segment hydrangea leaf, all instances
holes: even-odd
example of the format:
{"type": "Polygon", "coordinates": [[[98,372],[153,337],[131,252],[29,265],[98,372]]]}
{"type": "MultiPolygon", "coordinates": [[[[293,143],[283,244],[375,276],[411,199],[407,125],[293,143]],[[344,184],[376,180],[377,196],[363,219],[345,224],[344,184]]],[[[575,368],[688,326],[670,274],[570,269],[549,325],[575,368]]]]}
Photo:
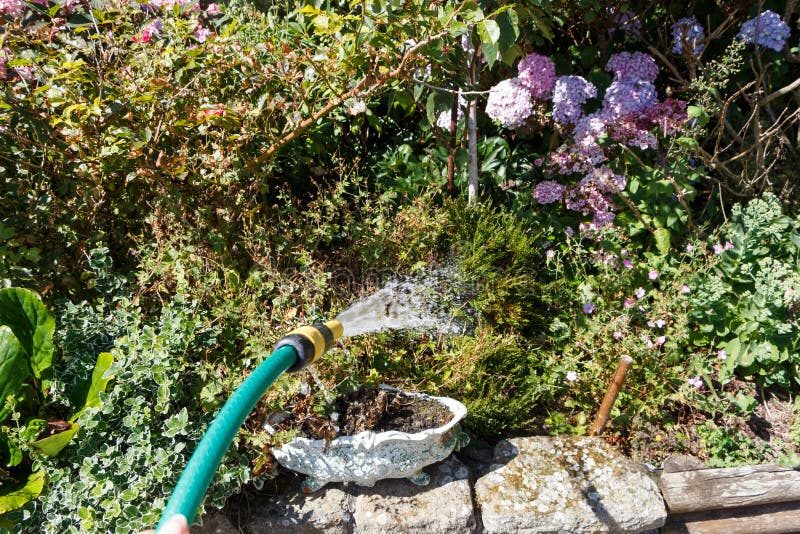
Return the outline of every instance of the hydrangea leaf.
{"type": "Polygon", "coordinates": [[[31,473],[25,482],[14,485],[4,485],[0,491],[0,515],[18,509],[28,502],[36,498],[41,494],[44,487],[45,479],[45,472],[42,470],[38,470],[31,473]]]}
{"type": "Polygon", "coordinates": [[[8,397],[16,398],[24,383],[31,377],[31,372],[28,357],[22,345],[9,327],[5,325],[0,325],[0,423],[10,414],[12,407],[7,401],[8,397]]]}
{"type": "Polygon", "coordinates": [[[0,325],[5,325],[9,327],[23,348],[30,359],[30,366],[35,377],[39,379],[48,379],[52,365],[53,348],[52,339],[55,327],[55,321],[53,316],[46,308],[38,294],[31,290],[20,288],[6,288],[0,290],[0,325]]]}
{"type": "Polygon", "coordinates": [[[69,422],[70,428],[61,432],[33,442],[30,444],[45,454],[52,457],[56,456],[72,439],[79,429],[79,425],[69,422]]]}

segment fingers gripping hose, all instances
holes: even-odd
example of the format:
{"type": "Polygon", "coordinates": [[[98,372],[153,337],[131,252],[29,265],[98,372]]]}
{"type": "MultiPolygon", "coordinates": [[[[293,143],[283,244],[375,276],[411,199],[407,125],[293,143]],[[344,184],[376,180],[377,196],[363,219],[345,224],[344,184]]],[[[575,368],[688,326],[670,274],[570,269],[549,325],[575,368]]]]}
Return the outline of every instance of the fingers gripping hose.
{"type": "Polygon", "coordinates": [[[273,349],[275,351],[284,346],[291,346],[297,352],[297,362],[287,370],[291,372],[296,372],[317,361],[343,334],[343,327],[341,323],[335,320],[324,323],[301,327],[292,331],[276,343],[273,349]]]}
{"type": "Polygon", "coordinates": [[[318,360],[324,352],[332,347],[335,341],[343,335],[343,325],[337,321],[330,321],[323,324],[298,328],[280,340],[275,346],[273,353],[250,374],[234,392],[211,423],[188,462],[162,514],[157,531],[173,516],[180,514],[191,524],[214,475],[224,455],[240,427],[268,387],[285,371],[297,371],[318,360]]]}

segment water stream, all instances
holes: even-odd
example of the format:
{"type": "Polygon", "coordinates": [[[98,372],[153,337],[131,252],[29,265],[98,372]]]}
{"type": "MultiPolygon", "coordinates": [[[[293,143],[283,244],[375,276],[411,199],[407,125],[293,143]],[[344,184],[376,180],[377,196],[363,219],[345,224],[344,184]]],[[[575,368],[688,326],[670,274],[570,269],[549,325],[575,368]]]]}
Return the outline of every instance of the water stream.
{"type": "Polygon", "coordinates": [[[390,330],[403,329],[430,331],[441,333],[464,333],[468,327],[467,314],[468,293],[458,279],[455,269],[451,267],[443,267],[419,276],[393,280],[374,293],[356,302],[335,318],[344,325],[344,337],[390,330]]]}

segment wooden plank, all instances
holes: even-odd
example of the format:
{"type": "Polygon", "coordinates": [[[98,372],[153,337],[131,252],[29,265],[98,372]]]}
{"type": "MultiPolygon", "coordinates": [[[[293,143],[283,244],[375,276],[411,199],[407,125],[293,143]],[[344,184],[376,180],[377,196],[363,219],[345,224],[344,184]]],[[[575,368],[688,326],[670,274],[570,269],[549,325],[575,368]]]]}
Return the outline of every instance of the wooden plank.
{"type": "Polygon", "coordinates": [[[783,534],[800,532],[800,502],[756,506],[734,509],[697,512],[669,516],[666,525],[661,529],[662,534],[783,534]]]}
{"type": "Polygon", "coordinates": [[[658,484],[670,513],[681,513],[732,508],[784,502],[800,501],[800,471],[775,465],[757,465],[744,467],[700,470],[662,474],[658,484]]]}

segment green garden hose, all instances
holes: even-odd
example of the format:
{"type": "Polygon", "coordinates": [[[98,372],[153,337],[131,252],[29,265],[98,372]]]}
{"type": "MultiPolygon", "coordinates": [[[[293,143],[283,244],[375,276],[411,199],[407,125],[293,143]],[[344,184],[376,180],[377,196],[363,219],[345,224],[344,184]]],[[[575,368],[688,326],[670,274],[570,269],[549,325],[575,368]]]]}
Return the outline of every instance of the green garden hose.
{"type": "Polygon", "coordinates": [[[156,532],[173,516],[180,514],[191,524],[214,475],[223,457],[240,427],[268,387],[285,371],[297,371],[314,362],[342,336],[343,326],[337,321],[330,321],[324,324],[300,327],[277,342],[272,354],[253,371],[234,392],[211,423],[188,462],[162,514],[156,532]]]}

